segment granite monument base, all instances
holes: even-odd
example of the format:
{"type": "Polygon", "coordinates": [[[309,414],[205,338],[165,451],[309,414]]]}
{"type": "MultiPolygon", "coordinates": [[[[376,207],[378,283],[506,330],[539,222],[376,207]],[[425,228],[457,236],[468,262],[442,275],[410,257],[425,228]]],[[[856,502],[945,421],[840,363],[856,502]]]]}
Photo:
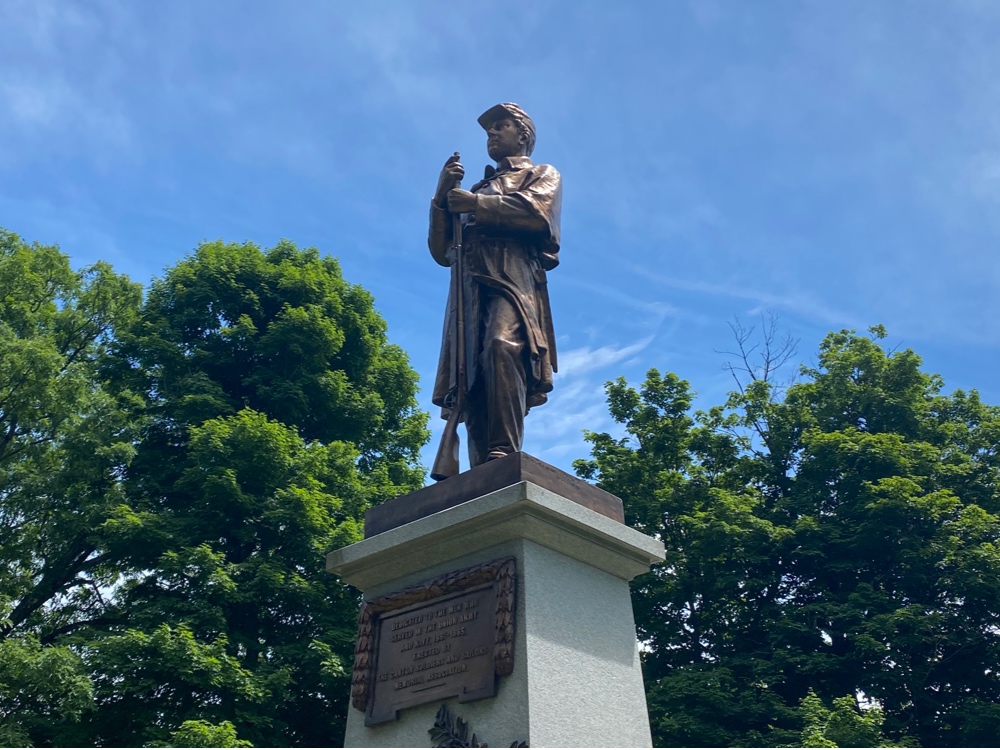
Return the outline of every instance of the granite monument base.
{"type": "Polygon", "coordinates": [[[368,613],[363,613],[354,704],[349,710],[345,744],[349,747],[432,747],[430,731],[442,704],[467,723],[479,742],[500,748],[519,742],[551,747],[649,747],[651,740],[628,582],[663,558],[663,544],[622,524],[620,500],[524,454],[515,454],[373,509],[366,521],[366,539],[328,554],[327,569],[364,592],[368,613]]]}

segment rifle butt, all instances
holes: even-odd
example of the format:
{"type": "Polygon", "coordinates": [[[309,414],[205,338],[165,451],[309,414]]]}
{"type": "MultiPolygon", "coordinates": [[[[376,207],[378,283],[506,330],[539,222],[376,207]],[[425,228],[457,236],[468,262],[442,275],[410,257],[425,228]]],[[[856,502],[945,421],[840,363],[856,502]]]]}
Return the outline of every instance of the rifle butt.
{"type": "Polygon", "coordinates": [[[431,471],[431,478],[438,482],[458,474],[460,470],[459,461],[459,454],[460,440],[458,432],[458,415],[456,410],[447,421],[431,471]]]}

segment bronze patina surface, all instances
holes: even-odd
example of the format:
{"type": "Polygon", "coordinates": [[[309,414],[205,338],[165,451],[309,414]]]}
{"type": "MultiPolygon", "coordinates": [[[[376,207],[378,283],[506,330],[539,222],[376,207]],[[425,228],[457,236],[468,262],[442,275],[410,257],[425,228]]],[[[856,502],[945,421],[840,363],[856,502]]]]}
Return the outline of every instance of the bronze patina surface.
{"type": "Polygon", "coordinates": [[[397,718],[399,710],[452,697],[463,703],[496,695],[498,677],[512,673],[513,665],[516,571],[514,558],[507,558],[450,573],[427,583],[366,602],[361,611],[352,682],[352,706],[366,712],[366,725],[373,725],[397,718]]]}
{"type": "Polygon", "coordinates": [[[564,472],[526,453],[518,452],[482,465],[444,481],[421,489],[369,509],[365,515],[365,538],[370,537],[522,481],[529,481],[621,523],[624,519],[622,501],[617,497],[578,478],[564,472]]]}
{"type": "Polygon", "coordinates": [[[439,481],[459,473],[457,423],[466,422],[471,467],[520,451],[523,441],[523,420],[529,409],[545,403],[552,388],[557,360],[546,274],[558,265],[560,244],[561,177],[552,165],[535,165],[530,158],[535,142],[535,125],[519,105],[507,102],[490,108],[477,120],[487,134],[487,151],[497,166],[487,166],[484,178],[465,191],[458,186],[466,173],[457,152],[443,166],[431,207],[428,243],[434,261],[453,269],[441,353],[432,398],[448,421],[431,477],[439,481]]]}

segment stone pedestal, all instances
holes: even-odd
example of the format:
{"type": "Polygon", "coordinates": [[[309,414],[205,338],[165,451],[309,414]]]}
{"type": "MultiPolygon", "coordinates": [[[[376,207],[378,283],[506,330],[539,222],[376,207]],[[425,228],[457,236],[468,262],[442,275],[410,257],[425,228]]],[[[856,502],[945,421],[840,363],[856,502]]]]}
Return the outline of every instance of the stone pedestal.
{"type": "Polygon", "coordinates": [[[520,741],[547,747],[648,747],[651,743],[628,581],[663,558],[663,545],[620,522],[620,500],[525,455],[519,453],[374,509],[366,522],[369,538],[329,554],[326,568],[362,591],[369,602],[446,575],[512,557],[516,567],[512,671],[499,679],[495,696],[465,703],[437,700],[401,710],[398,719],[367,725],[365,713],[350,707],[345,745],[351,747],[431,746],[429,731],[442,702],[471,726],[479,741],[500,748],[520,741]]]}

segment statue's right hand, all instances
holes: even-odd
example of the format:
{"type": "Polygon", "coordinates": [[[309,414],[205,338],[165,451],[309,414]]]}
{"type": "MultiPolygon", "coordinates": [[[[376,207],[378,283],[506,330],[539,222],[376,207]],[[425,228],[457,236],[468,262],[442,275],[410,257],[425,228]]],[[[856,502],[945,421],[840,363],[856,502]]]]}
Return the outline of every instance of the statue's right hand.
{"type": "Polygon", "coordinates": [[[441,171],[435,195],[435,202],[437,206],[443,209],[447,207],[447,198],[448,192],[457,186],[464,176],[464,168],[460,161],[460,155],[457,151],[446,161],[441,171]]]}

